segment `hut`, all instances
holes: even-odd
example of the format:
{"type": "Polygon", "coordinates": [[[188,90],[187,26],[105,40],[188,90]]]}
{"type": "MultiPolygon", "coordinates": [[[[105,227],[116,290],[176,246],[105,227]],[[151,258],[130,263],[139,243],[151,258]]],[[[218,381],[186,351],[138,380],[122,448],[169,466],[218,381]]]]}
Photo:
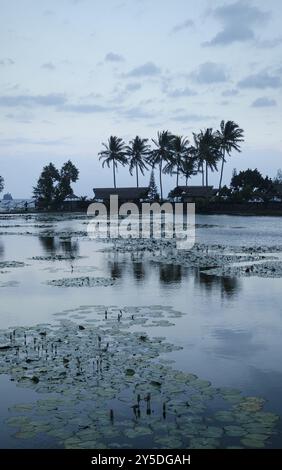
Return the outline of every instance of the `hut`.
{"type": "Polygon", "coordinates": [[[93,188],[94,194],[94,199],[98,202],[109,203],[110,199],[110,196],[117,195],[119,199],[119,203],[132,202],[137,203],[141,203],[148,200],[148,196],[150,189],[149,187],[126,187],[122,188],[93,188]]]}

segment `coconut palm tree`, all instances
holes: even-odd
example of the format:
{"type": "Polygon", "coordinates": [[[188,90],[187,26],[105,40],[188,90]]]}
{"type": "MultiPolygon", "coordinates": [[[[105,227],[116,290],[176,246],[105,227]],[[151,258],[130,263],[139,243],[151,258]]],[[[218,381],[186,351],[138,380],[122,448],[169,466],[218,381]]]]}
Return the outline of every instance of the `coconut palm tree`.
{"type": "Polygon", "coordinates": [[[223,176],[224,165],[226,161],[225,159],[226,153],[230,156],[232,150],[236,150],[237,152],[241,152],[240,143],[244,141],[244,130],[240,128],[238,124],[233,121],[228,121],[226,122],[223,120],[220,125],[220,131],[217,132],[218,138],[219,138],[222,155],[221,173],[220,176],[219,189],[221,189],[223,176]]]}
{"type": "Polygon", "coordinates": [[[111,136],[108,140],[107,144],[103,143],[102,145],[106,148],[99,153],[99,160],[103,159],[102,168],[106,165],[110,168],[111,164],[113,168],[113,172],[114,188],[116,188],[116,169],[119,163],[123,166],[127,163],[127,159],[125,147],[125,144],[122,138],[119,138],[115,136],[111,136]]]}
{"type": "MultiPolygon", "coordinates": [[[[179,168],[179,172],[185,177],[185,185],[188,186],[188,179],[197,174],[198,170],[197,169],[197,162],[196,157],[195,159],[189,151],[185,154],[185,155],[181,160],[179,168]]],[[[190,146],[190,150],[193,151],[193,150],[190,146]]]]}
{"type": "Polygon", "coordinates": [[[195,147],[193,152],[196,156],[198,161],[199,167],[202,173],[202,183],[204,187],[204,168],[205,166],[206,180],[206,186],[208,186],[208,170],[217,171],[217,164],[221,157],[221,150],[218,135],[214,133],[212,129],[209,128],[204,131],[200,131],[199,135],[194,134],[195,147]]]}
{"type": "Polygon", "coordinates": [[[146,159],[150,152],[150,147],[147,143],[149,139],[143,139],[137,136],[133,140],[129,142],[129,146],[126,147],[126,153],[129,158],[129,171],[132,176],[134,168],[135,169],[136,175],[136,179],[137,187],[139,187],[139,178],[138,169],[144,176],[144,171],[148,169],[145,163],[146,159]]]}
{"type": "Polygon", "coordinates": [[[189,141],[186,137],[180,136],[174,136],[172,142],[171,151],[171,155],[168,162],[164,168],[164,173],[172,174],[176,173],[176,187],[180,186],[179,185],[179,177],[181,162],[184,157],[190,152],[188,147],[189,141]]]}
{"type": "Polygon", "coordinates": [[[163,168],[163,164],[169,161],[172,155],[172,144],[174,137],[169,131],[163,131],[158,133],[158,137],[157,140],[152,139],[153,143],[155,144],[156,148],[151,151],[149,156],[148,161],[153,168],[157,165],[159,165],[159,174],[160,184],[161,200],[163,199],[162,176],[163,168]]]}

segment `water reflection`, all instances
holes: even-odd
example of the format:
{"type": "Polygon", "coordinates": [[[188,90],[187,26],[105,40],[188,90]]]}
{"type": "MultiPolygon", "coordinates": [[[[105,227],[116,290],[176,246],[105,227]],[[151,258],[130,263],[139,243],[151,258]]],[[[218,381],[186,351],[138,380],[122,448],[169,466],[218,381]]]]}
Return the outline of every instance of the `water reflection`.
{"type": "Polygon", "coordinates": [[[39,236],[39,240],[42,247],[45,253],[49,255],[53,255],[61,253],[67,254],[71,257],[75,257],[79,252],[79,241],[70,239],[63,240],[56,236],[39,236]]]}
{"type": "Polygon", "coordinates": [[[220,291],[223,297],[232,297],[238,294],[241,289],[241,282],[239,278],[233,277],[224,277],[206,274],[198,270],[195,270],[195,283],[201,288],[207,292],[210,292],[216,289],[220,291]]]}
{"type": "Polygon", "coordinates": [[[117,254],[108,256],[107,263],[107,268],[109,276],[119,279],[123,279],[126,275],[131,278],[132,276],[137,281],[143,281],[147,280],[153,271],[161,283],[166,285],[172,283],[176,283],[181,284],[182,280],[188,277],[189,270],[186,268],[179,265],[165,264],[157,265],[142,257],[137,257],[134,255],[117,254]]]}
{"type": "Polygon", "coordinates": [[[183,277],[187,277],[187,270],[185,270],[182,266],[178,265],[170,265],[164,264],[159,266],[159,278],[161,282],[162,283],[166,284],[173,283],[179,283],[181,282],[183,277]]]}
{"type": "Polygon", "coordinates": [[[4,244],[0,241],[0,258],[4,259],[2,258],[4,258],[4,250],[5,252],[4,248],[4,244]]]}

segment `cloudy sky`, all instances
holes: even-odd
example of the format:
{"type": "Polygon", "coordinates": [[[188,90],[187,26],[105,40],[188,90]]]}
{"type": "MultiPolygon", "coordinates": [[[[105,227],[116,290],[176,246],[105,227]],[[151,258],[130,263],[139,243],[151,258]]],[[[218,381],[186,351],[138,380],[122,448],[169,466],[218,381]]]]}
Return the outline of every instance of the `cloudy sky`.
{"type": "MultiPolygon", "coordinates": [[[[232,156],[226,168],[225,181],[229,182],[233,168],[257,168],[273,177],[282,165],[282,35],[281,30],[282,0],[213,0],[54,0],[0,0],[0,175],[4,176],[7,190],[15,197],[29,197],[43,165],[51,161],[59,166],[70,157],[80,169],[80,180],[74,191],[80,195],[91,195],[92,187],[112,185],[112,174],[110,170],[102,170],[97,156],[103,142],[112,134],[128,140],[137,135],[153,138],[159,130],[168,129],[175,133],[191,137],[192,132],[207,127],[218,128],[220,120],[235,120],[245,129],[246,139],[242,154],[232,156]]],[[[123,186],[136,184],[125,169],[118,172],[118,184],[123,186]]],[[[211,177],[212,184],[218,185],[218,174],[211,177]]],[[[166,177],[166,190],[173,183],[166,177]]],[[[200,175],[193,179],[194,184],[200,183],[200,175]]],[[[147,184],[149,174],[141,182],[147,184]]]]}

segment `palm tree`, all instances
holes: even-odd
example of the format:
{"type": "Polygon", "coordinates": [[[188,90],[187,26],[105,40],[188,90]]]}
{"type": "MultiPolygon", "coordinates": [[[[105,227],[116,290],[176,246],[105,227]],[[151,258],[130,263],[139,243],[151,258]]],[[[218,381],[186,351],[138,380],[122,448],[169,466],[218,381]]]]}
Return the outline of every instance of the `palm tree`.
{"type": "Polygon", "coordinates": [[[169,131],[163,131],[158,133],[158,137],[157,140],[152,139],[153,143],[155,144],[156,148],[151,151],[149,156],[148,161],[153,168],[157,165],[159,165],[159,174],[160,184],[161,200],[163,199],[162,176],[163,167],[163,163],[168,161],[171,157],[172,153],[172,144],[174,137],[169,131]]]}
{"type": "Polygon", "coordinates": [[[139,180],[138,169],[144,176],[144,171],[147,170],[146,163],[145,165],[146,158],[149,154],[150,150],[150,146],[147,143],[149,139],[143,139],[136,135],[135,139],[129,142],[129,146],[126,147],[126,152],[129,159],[129,171],[132,176],[134,168],[136,172],[136,177],[137,187],[139,187],[139,180]]]}
{"type": "MultiPolygon", "coordinates": [[[[197,174],[196,164],[196,160],[192,155],[191,153],[187,152],[183,158],[181,160],[179,170],[181,174],[185,177],[185,185],[188,186],[188,179],[197,174]]],[[[191,152],[192,151],[194,149],[190,148],[191,152]]]]}
{"type": "Polygon", "coordinates": [[[171,152],[172,152],[168,162],[164,169],[164,173],[167,173],[171,175],[174,173],[176,173],[176,187],[180,186],[179,185],[179,175],[181,163],[182,159],[187,155],[189,151],[188,147],[189,141],[186,137],[178,136],[174,136],[172,141],[171,152]],[[176,172],[174,170],[176,167],[176,172]]]}
{"type": "Polygon", "coordinates": [[[99,160],[104,159],[102,165],[103,169],[106,164],[109,169],[112,163],[113,170],[114,188],[116,188],[116,170],[118,163],[124,166],[127,162],[127,160],[125,148],[125,144],[122,138],[119,138],[115,136],[111,136],[108,140],[107,144],[103,143],[102,145],[106,148],[99,153],[99,160]]]}
{"type": "Polygon", "coordinates": [[[202,176],[202,183],[204,187],[204,167],[205,165],[206,179],[206,186],[208,186],[208,170],[217,171],[217,164],[221,156],[221,152],[218,135],[214,133],[212,129],[209,128],[204,131],[200,131],[198,135],[194,134],[194,139],[195,143],[194,152],[198,160],[199,167],[201,168],[202,176]]]}
{"type": "Polygon", "coordinates": [[[244,141],[244,130],[240,128],[238,124],[233,121],[227,121],[226,124],[224,120],[220,123],[220,129],[217,133],[220,143],[222,154],[222,161],[220,178],[219,187],[220,190],[222,186],[223,173],[226,153],[230,156],[232,150],[236,150],[237,152],[241,152],[240,143],[244,141]]]}

